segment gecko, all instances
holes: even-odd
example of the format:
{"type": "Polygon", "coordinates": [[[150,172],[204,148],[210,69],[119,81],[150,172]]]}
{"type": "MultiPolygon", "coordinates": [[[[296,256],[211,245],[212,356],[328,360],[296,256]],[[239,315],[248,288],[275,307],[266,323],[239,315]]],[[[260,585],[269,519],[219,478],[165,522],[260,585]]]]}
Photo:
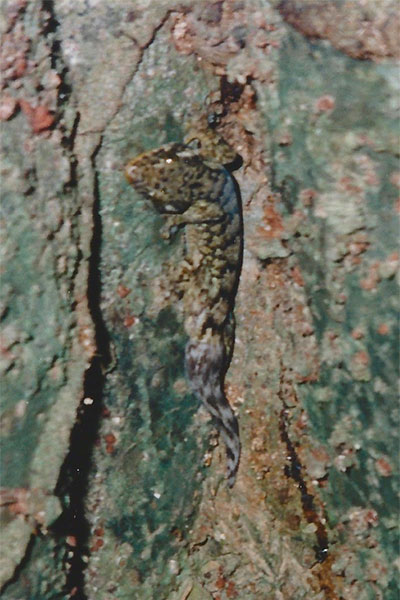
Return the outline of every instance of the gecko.
{"type": "Polygon", "coordinates": [[[185,350],[185,364],[187,377],[192,391],[201,401],[214,419],[225,444],[227,460],[227,480],[229,488],[234,485],[239,464],[241,447],[238,421],[226,397],[224,390],[224,379],[232,357],[234,341],[234,321],[233,308],[241,270],[243,243],[241,203],[237,186],[228,170],[238,156],[224,141],[222,145],[214,134],[201,133],[200,127],[193,138],[190,133],[182,143],[170,143],[156,149],[145,152],[128,162],[125,168],[125,176],[136,191],[151,201],[155,210],[166,217],[166,224],[162,236],[167,239],[176,228],[184,228],[184,254],[174,273],[174,284],[184,314],[184,328],[188,338],[185,350]]]}

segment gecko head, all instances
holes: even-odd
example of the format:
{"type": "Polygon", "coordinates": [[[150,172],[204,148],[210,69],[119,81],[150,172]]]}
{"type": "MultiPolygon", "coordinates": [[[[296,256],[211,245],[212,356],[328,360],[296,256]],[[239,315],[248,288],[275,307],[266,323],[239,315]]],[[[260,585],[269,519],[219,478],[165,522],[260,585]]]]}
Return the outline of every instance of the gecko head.
{"type": "Polygon", "coordinates": [[[175,214],[184,212],[192,202],[192,195],[198,187],[204,172],[205,164],[195,151],[182,144],[172,143],[152,151],[141,154],[127,164],[125,168],[125,175],[128,181],[137,191],[150,199],[157,210],[163,214],[175,214]]]}

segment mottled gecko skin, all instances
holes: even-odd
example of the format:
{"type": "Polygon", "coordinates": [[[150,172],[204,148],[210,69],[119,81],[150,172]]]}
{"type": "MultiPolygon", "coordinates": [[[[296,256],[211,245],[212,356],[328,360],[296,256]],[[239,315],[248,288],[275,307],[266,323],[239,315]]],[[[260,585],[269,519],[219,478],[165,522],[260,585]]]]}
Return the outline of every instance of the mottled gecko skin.
{"type": "MultiPolygon", "coordinates": [[[[240,203],[231,174],[220,163],[216,162],[214,153],[211,160],[201,154],[201,148],[194,149],[188,145],[172,143],[155,150],[142,154],[127,164],[125,172],[128,181],[139,192],[150,199],[158,212],[168,216],[167,225],[170,229],[185,226],[185,254],[176,274],[177,293],[183,305],[184,326],[189,339],[185,352],[186,371],[192,389],[215,419],[226,446],[228,486],[234,485],[240,457],[240,443],[238,422],[224,394],[224,378],[230,362],[233,349],[234,333],[233,309],[242,260],[242,224],[240,203]]],[[[232,152],[226,156],[226,163],[232,162],[234,156],[232,152]]],[[[198,146],[202,144],[201,140],[195,139],[198,146]]]]}

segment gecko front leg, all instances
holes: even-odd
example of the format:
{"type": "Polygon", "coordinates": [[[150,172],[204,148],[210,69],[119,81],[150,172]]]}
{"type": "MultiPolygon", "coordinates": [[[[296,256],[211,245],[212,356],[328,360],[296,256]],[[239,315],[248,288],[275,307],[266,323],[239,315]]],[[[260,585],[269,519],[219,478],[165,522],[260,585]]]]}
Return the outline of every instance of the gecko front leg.
{"type": "Polygon", "coordinates": [[[218,205],[211,205],[204,202],[199,202],[194,206],[190,206],[183,214],[165,215],[166,221],[160,231],[160,234],[163,239],[170,239],[171,235],[180,227],[187,224],[211,223],[221,221],[224,217],[223,213],[218,205]]]}

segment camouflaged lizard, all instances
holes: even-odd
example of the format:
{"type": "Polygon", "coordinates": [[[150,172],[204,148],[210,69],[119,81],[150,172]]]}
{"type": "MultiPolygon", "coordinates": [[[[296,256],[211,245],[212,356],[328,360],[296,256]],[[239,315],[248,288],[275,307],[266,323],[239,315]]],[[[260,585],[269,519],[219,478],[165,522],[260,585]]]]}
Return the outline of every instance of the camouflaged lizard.
{"type": "Polygon", "coordinates": [[[140,155],[127,164],[125,171],[128,182],[139,192],[150,199],[155,209],[167,218],[167,227],[170,231],[181,226],[185,226],[185,244],[184,257],[175,276],[178,296],[183,304],[184,327],[189,339],[185,351],[186,371],[192,390],[204,404],[216,422],[226,446],[228,486],[234,485],[240,457],[240,443],[238,421],[224,393],[224,379],[232,356],[234,339],[234,326],[233,309],[242,260],[242,222],[240,201],[235,184],[228,170],[223,165],[232,164],[237,155],[215,135],[203,134],[196,130],[196,138],[186,137],[185,144],[171,143],[140,155]]]}

